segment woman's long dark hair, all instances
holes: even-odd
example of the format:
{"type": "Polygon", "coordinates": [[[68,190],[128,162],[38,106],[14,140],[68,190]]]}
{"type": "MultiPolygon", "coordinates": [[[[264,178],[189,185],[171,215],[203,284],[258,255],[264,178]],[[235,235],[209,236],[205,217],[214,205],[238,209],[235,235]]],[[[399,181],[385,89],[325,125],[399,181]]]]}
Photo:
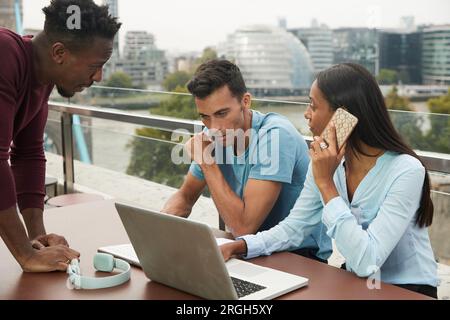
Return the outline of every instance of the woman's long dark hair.
{"type": "MultiPolygon", "coordinates": [[[[362,153],[360,141],[372,147],[395,152],[401,154],[407,154],[416,158],[425,166],[419,157],[404,141],[394,127],[388,113],[384,99],[380,89],[374,77],[363,67],[359,65],[350,63],[343,63],[331,67],[319,73],[317,77],[317,84],[325,98],[334,110],[344,106],[349,112],[357,117],[359,121],[355,129],[349,138],[347,146],[354,153],[366,154],[362,153]]],[[[430,182],[428,172],[426,169],[421,198],[416,223],[419,227],[423,227],[431,225],[433,217],[433,204],[430,195],[430,182]]]]}

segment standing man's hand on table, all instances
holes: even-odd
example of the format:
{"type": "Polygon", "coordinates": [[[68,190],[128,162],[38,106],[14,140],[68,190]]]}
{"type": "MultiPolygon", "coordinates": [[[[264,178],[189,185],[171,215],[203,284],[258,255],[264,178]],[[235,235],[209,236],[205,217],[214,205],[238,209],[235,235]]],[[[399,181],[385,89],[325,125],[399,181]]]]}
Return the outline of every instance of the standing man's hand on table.
{"type": "Polygon", "coordinates": [[[70,263],[72,259],[79,259],[80,253],[63,245],[60,244],[49,247],[44,247],[39,250],[33,249],[31,254],[21,265],[23,271],[28,272],[38,272],[61,271],[65,271],[70,263]]]}
{"type": "Polygon", "coordinates": [[[28,235],[19,217],[15,205],[6,210],[0,210],[0,235],[8,248],[21,267],[24,272],[35,272],[64,271],[66,270],[72,259],[79,258],[80,254],[67,246],[67,242],[63,237],[52,234],[47,235],[43,226],[42,209],[24,209],[22,213],[28,233],[28,235]],[[39,250],[33,248],[32,244],[38,247],[39,250]],[[30,238],[35,240],[30,242],[30,238]]]}
{"type": "Polygon", "coordinates": [[[30,208],[28,209],[22,210],[22,214],[28,233],[33,248],[38,249],[58,245],[63,245],[68,247],[69,245],[64,237],[53,233],[47,234],[44,226],[43,215],[43,210],[38,208],[30,208]]]}
{"type": "Polygon", "coordinates": [[[30,241],[33,247],[33,248],[38,249],[38,250],[43,248],[48,247],[59,245],[63,245],[64,246],[69,247],[69,245],[66,239],[62,236],[55,234],[51,233],[51,234],[42,235],[37,237],[30,241]]]}

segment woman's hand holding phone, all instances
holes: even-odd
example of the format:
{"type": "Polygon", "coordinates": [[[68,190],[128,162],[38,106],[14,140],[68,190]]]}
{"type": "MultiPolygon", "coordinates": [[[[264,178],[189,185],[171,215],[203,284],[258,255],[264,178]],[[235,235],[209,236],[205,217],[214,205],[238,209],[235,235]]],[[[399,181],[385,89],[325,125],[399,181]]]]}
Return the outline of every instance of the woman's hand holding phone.
{"type": "Polygon", "coordinates": [[[330,121],[327,125],[324,131],[322,132],[321,137],[328,143],[331,138],[330,135],[330,124],[333,123],[335,128],[335,133],[337,148],[338,152],[342,148],[345,143],[358,123],[358,119],[350,113],[341,107],[336,110],[332,117],[330,121]]]}
{"type": "Polygon", "coordinates": [[[320,191],[325,204],[332,199],[339,195],[333,180],[333,176],[345,153],[345,148],[346,142],[352,131],[355,127],[358,119],[340,107],[335,113],[324,131],[321,137],[316,136],[310,146],[310,155],[314,179],[316,184],[320,191]],[[337,121],[338,126],[335,125],[337,121]]]}

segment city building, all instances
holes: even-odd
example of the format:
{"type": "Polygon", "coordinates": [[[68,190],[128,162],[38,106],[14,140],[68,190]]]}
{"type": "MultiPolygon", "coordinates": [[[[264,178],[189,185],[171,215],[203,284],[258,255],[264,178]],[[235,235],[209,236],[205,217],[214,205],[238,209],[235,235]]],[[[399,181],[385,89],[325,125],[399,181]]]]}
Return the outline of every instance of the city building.
{"type": "Polygon", "coordinates": [[[196,54],[185,54],[174,58],[174,66],[173,70],[174,72],[181,71],[189,73],[193,71],[194,71],[196,61],[198,57],[198,53],[196,54]]]}
{"type": "Polygon", "coordinates": [[[144,31],[128,31],[125,37],[125,42],[124,53],[115,66],[115,71],[120,71],[125,73],[130,76],[134,87],[151,88],[159,87],[168,72],[168,62],[165,55],[165,51],[158,49],[155,44],[155,40],[153,35],[144,31]]]}
{"type": "Polygon", "coordinates": [[[424,84],[433,84],[450,85],[450,23],[449,25],[431,26],[422,28],[422,76],[424,84]]]}
{"type": "Polygon", "coordinates": [[[124,52],[123,57],[127,59],[136,59],[139,55],[143,47],[144,48],[148,48],[154,46],[155,39],[154,36],[146,31],[128,31],[125,37],[125,41],[124,52]]]}
{"type": "Polygon", "coordinates": [[[333,30],[333,40],[334,64],[338,63],[351,62],[361,64],[373,74],[377,76],[379,72],[378,49],[377,29],[361,28],[339,28],[333,30]]]}
{"type": "Polygon", "coordinates": [[[314,72],[316,73],[325,69],[332,65],[334,60],[333,51],[333,31],[323,24],[319,26],[317,21],[313,20],[310,28],[296,28],[288,30],[301,40],[307,49],[311,57],[314,67],[314,72]]]}
{"type": "Polygon", "coordinates": [[[242,73],[250,92],[257,96],[270,96],[295,95],[304,94],[309,90],[313,77],[314,67],[310,56],[307,50],[300,40],[291,33],[281,28],[264,25],[255,25],[240,28],[228,36],[226,41],[222,43],[218,46],[218,56],[232,61],[238,65],[242,73]]]}
{"type": "Polygon", "coordinates": [[[378,30],[379,64],[379,69],[386,69],[395,70],[398,74],[399,82],[411,84],[422,84],[422,34],[419,32],[410,32],[402,30],[378,30]]]}

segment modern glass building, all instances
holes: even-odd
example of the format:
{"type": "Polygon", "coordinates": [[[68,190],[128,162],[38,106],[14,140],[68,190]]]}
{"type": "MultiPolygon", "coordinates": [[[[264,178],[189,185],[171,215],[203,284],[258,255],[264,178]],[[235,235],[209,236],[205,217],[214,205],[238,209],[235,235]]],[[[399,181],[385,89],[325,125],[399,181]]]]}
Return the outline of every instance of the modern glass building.
{"type": "Polygon", "coordinates": [[[378,44],[377,31],[376,29],[362,28],[339,28],[333,30],[334,63],[338,63],[351,62],[361,64],[373,74],[377,75],[379,70],[378,59],[378,44]]]}
{"type": "Polygon", "coordinates": [[[165,51],[158,49],[155,43],[155,39],[153,35],[145,31],[127,31],[125,39],[124,55],[115,63],[115,71],[121,71],[129,75],[132,80],[133,86],[158,88],[168,72],[168,62],[165,55],[165,51]]]}
{"type": "Polygon", "coordinates": [[[422,30],[422,75],[424,84],[437,84],[450,85],[450,25],[443,25],[441,26],[437,26],[427,27],[422,30]]]}
{"type": "Polygon", "coordinates": [[[303,28],[289,29],[288,31],[292,32],[294,35],[300,39],[307,49],[311,57],[314,67],[315,73],[319,72],[330,67],[333,63],[333,35],[332,30],[324,25],[319,26],[313,26],[310,28],[303,28]]]}
{"type": "Polygon", "coordinates": [[[291,33],[283,29],[276,27],[264,25],[255,25],[240,28],[232,34],[228,36],[227,41],[218,46],[218,53],[219,57],[228,59],[236,63],[240,68],[250,92],[257,96],[272,96],[295,95],[302,94],[309,91],[309,88],[313,79],[314,68],[310,55],[302,42],[291,33]]]}
{"type": "Polygon", "coordinates": [[[388,69],[397,71],[400,79],[403,83],[414,84],[422,84],[422,71],[421,67],[422,61],[422,34],[419,32],[410,32],[387,30],[381,30],[378,32],[379,54],[379,69],[388,69]]]}
{"type": "Polygon", "coordinates": [[[155,40],[154,35],[145,31],[128,31],[125,36],[124,58],[133,59],[138,57],[143,48],[148,48],[154,46],[155,40]]]}

